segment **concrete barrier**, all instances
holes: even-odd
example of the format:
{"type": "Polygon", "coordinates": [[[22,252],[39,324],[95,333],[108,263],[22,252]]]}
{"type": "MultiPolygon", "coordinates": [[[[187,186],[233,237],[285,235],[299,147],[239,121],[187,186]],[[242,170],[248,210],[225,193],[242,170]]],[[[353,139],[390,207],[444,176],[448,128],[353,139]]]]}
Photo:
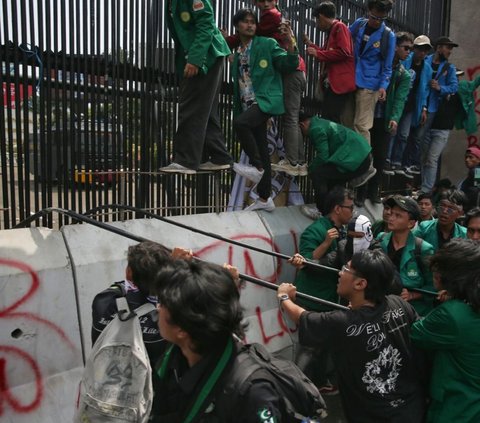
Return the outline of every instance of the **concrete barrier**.
{"type": "MultiPolygon", "coordinates": [[[[0,378],[5,389],[0,390],[0,420],[8,422],[37,422],[70,421],[73,415],[78,383],[82,374],[83,358],[90,352],[91,304],[94,296],[113,282],[124,279],[126,263],[126,250],[134,241],[87,224],[66,226],[60,231],[44,229],[25,229],[0,232],[0,355],[0,378]]],[[[191,248],[198,258],[220,264],[229,263],[238,267],[240,272],[273,282],[294,280],[295,270],[284,261],[156,220],[142,219],[111,224],[134,234],[159,242],[170,248],[177,246],[191,248]]],[[[296,252],[299,235],[311,221],[300,214],[298,207],[277,208],[273,213],[239,212],[185,216],[172,218],[173,220],[257,247],[290,255],[296,252]]],[[[288,328],[279,312],[275,292],[247,282],[242,289],[241,300],[249,327],[247,333],[247,342],[260,342],[272,351],[284,350],[293,343],[288,332],[295,331],[295,327],[288,328]]]]}

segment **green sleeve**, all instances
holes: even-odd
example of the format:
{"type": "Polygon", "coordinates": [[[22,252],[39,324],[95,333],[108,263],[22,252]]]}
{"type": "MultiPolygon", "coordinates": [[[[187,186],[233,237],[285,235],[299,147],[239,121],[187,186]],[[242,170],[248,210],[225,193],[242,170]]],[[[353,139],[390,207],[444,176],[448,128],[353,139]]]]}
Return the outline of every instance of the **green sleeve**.
{"type": "Polygon", "coordinates": [[[194,40],[189,49],[187,61],[189,63],[201,67],[205,64],[207,54],[212,42],[214,32],[216,29],[215,19],[213,9],[210,0],[204,0],[200,1],[190,0],[192,14],[195,24],[195,33],[194,40]],[[196,7],[193,5],[198,3],[203,4],[203,8],[196,7]]]}
{"type": "Polygon", "coordinates": [[[300,253],[303,257],[309,260],[313,260],[313,251],[325,240],[326,234],[325,228],[321,226],[313,224],[305,229],[301,236],[299,245],[300,253]]]}
{"type": "Polygon", "coordinates": [[[385,123],[388,125],[389,121],[392,120],[398,123],[402,115],[404,108],[410,89],[410,85],[411,77],[409,71],[404,71],[401,76],[400,80],[397,86],[395,93],[395,97],[393,100],[393,105],[390,117],[386,120],[389,120],[385,123]]]}
{"type": "Polygon", "coordinates": [[[279,72],[284,73],[289,73],[294,72],[297,68],[299,64],[298,51],[295,49],[294,53],[289,53],[279,46],[276,40],[271,39],[271,42],[273,42],[274,46],[271,53],[274,66],[279,72]]]}
{"type": "Polygon", "coordinates": [[[325,163],[326,163],[330,156],[329,151],[328,136],[325,130],[320,127],[313,127],[311,126],[308,134],[310,141],[314,147],[314,157],[309,166],[312,170],[325,163]]]}
{"type": "Polygon", "coordinates": [[[433,284],[433,275],[429,265],[429,260],[431,256],[435,253],[435,251],[432,245],[425,241],[423,241],[422,244],[421,259],[423,263],[423,275],[424,283],[423,288],[432,291],[437,291],[433,284]]]}
{"type": "Polygon", "coordinates": [[[420,348],[436,350],[441,349],[453,349],[457,347],[457,343],[459,332],[455,319],[444,305],[436,308],[432,311],[424,318],[413,323],[411,330],[411,338],[414,344],[420,348]]]}

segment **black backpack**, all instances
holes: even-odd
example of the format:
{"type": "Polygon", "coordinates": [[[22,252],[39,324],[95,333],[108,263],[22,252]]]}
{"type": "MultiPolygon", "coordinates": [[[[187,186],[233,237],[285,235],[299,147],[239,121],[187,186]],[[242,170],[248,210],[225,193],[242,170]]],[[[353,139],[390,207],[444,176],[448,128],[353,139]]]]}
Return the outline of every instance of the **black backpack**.
{"type": "Polygon", "coordinates": [[[274,386],[283,402],[282,421],[287,422],[315,422],[326,416],[326,405],[317,388],[293,362],[275,357],[261,345],[255,343],[242,346],[234,362],[226,384],[221,392],[216,394],[216,406],[221,415],[235,415],[242,412],[231,407],[235,404],[241,406],[243,397],[247,392],[252,383],[256,381],[268,381],[274,386]]]}

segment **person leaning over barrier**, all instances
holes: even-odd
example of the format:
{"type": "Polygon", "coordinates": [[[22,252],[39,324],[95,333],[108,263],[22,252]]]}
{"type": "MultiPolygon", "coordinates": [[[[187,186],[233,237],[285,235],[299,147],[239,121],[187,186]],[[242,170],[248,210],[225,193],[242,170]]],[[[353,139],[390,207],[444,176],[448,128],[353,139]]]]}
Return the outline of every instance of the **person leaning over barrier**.
{"type": "Polygon", "coordinates": [[[222,393],[221,389],[229,382],[229,374],[235,364],[241,345],[235,340],[244,336],[243,314],[239,299],[239,292],[230,270],[209,263],[180,261],[174,261],[163,267],[155,278],[155,292],[158,296],[159,329],[161,336],[173,345],[159,362],[154,380],[155,397],[152,421],[159,423],[168,423],[184,421],[262,423],[282,421],[281,399],[269,381],[255,381],[246,392],[244,396],[238,395],[244,402],[240,404],[233,403],[227,404],[216,403],[214,398],[222,393]],[[231,416],[233,410],[237,410],[237,414],[231,416]]]}
{"type": "Polygon", "coordinates": [[[281,283],[277,293],[281,308],[299,327],[299,341],[302,346],[328,348],[331,352],[338,375],[340,393],[347,421],[358,423],[387,422],[392,423],[419,423],[423,421],[425,404],[421,378],[424,358],[413,349],[409,337],[410,326],[419,318],[412,306],[396,295],[386,295],[394,276],[394,266],[390,259],[380,250],[364,250],[353,255],[351,260],[339,271],[337,291],[338,295],[350,302],[351,309],[347,311],[316,312],[307,311],[295,303],[296,288],[293,284],[281,283]]]}
{"type": "Polygon", "coordinates": [[[437,289],[447,291],[449,299],[437,307],[423,319],[414,323],[411,329],[411,338],[414,345],[427,351],[433,358],[433,365],[430,383],[430,400],[427,418],[427,423],[480,422],[480,258],[480,244],[472,240],[462,239],[454,239],[438,251],[432,258],[430,263],[437,289]]]}

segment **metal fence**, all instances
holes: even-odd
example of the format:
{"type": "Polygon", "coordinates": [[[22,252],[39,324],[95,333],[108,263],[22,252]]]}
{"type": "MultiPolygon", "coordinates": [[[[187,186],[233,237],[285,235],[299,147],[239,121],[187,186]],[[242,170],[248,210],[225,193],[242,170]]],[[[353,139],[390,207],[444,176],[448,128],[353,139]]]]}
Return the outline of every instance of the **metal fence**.
{"type": "MultiPolygon", "coordinates": [[[[84,212],[110,204],[127,204],[164,214],[181,214],[224,210],[229,199],[232,174],[162,175],[156,172],[159,167],[168,163],[172,152],[172,139],[176,124],[177,102],[177,79],[173,71],[173,45],[166,27],[162,1],[154,0],[1,0],[0,35],[1,81],[3,92],[3,105],[0,109],[1,228],[10,228],[39,210],[52,206],[84,212]]],[[[397,0],[389,24],[394,28],[429,34],[433,39],[446,31],[449,0],[397,0]]],[[[298,40],[305,31],[314,42],[321,45],[323,36],[315,27],[311,15],[312,1],[282,0],[280,5],[285,16],[291,20],[298,40]]],[[[221,118],[229,149],[237,160],[241,152],[232,134],[232,85],[226,68],[220,103],[221,118]]],[[[253,7],[250,1],[224,1],[215,3],[218,25],[233,33],[231,18],[240,7],[253,7]]],[[[337,0],[336,4],[340,18],[349,23],[366,13],[366,1],[337,0]]],[[[308,86],[304,100],[306,108],[317,108],[313,96],[317,64],[307,58],[308,86]]],[[[50,216],[36,221],[36,225],[55,226],[70,223],[67,219],[54,222],[50,216]]],[[[312,195],[309,182],[305,179],[300,182],[300,189],[308,201],[312,195]]],[[[133,216],[106,213],[102,219],[111,220],[133,216]]]]}

